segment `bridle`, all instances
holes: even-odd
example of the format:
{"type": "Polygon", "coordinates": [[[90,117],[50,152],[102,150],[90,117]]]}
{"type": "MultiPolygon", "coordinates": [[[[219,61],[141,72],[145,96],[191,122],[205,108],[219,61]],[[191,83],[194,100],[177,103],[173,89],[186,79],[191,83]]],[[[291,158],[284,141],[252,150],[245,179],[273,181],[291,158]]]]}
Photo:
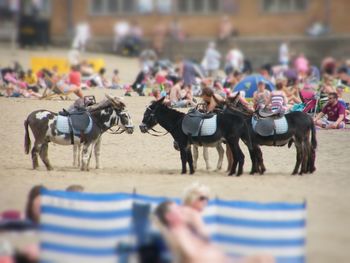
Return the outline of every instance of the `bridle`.
{"type": "Polygon", "coordinates": [[[131,118],[128,112],[126,111],[118,111],[116,112],[118,117],[117,116],[116,124],[114,125],[106,131],[110,134],[121,134],[125,132],[128,128],[132,128],[135,127],[131,124],[129,124],[131,119],[131,118]],[[124,123],[123,125],[121,119],[123,115],[126,116],[129,121],[128,120],[128,124],[124,125],[124,123]],[[116,129],[113,129],[114,128],[116,129]]]}
{"type": "MultiPolygon", "coordinates": [[[[166,131],[165,133],[155,130],[152,126],[152,128],[146,130],[146,134],[147,133],[153,136],[158,137],[164,136],[168,134],[169,132],[170,131],[166,131]],[[149,130],[152,130],[154,133],[149,132],[149,130]]],[[[150,111],[150,114],[147,120],[148,121],[154,120],[152,121],[156,122],[155,117],[155,112],[154,114],[155,109],[152,109],[148,106],[146,109],[146,111],[150,111]]]]}

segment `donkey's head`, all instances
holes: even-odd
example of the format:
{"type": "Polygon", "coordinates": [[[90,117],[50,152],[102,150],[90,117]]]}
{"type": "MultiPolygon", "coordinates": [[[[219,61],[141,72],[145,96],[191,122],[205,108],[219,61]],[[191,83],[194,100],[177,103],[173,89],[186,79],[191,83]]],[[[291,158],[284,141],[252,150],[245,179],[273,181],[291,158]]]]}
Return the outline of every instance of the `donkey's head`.
{"type": "Polygon", "coordinates": [[[126,107],[123,101],[121,101],[121,99],[117,97],[112,97],[107,94],[106,95],[106,96],[108,100],[111,103],[112,107],[116,112],[116,113],[119,118],[116,124],[117,125],[124,131],[125,131],[130,134],[132,134],[134,130],[134,125],[133,125],[131,117],[127,110],[124,108],[126,107]],[[119,121],[120,119],[120,123],[119,121]]]}
{"type": "Polygon", "coordinates": [[[164,96],[163,98],[157,101],[154,101],[147,107],[143,117],[142,123],[139,126],[139,127],[142,133],[146,133],[149,129],[151,129],[156,125],[158,124],[158,121],[156,117],[156,114],[159,109],[163,103],[163,102],[165,98],[164,96]]]}
{"type": "Polygon", "coordinates": [[[251,109],[250,109],[241,101],[240,92],[238,92],[235,96],[231,97],[227,97],[225,101],[225,104],[227,108],[235,111],[238,111],[244,114],[250,115],[253,113],[251,109]]]}

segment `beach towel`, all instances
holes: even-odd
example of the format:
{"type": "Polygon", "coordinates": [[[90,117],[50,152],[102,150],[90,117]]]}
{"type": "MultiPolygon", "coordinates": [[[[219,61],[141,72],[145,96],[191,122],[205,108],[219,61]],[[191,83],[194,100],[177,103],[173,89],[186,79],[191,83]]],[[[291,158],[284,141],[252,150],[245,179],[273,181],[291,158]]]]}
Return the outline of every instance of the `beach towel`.
{"type": "MultiPolygon", "coordinates": [[[[155,229],[143,220],[135,220],[135,216],[141,215],[145,217],[156,206],[167,198],[161,197],[122,193],[88,193],[57,191],[43,189],[42,194],[40,236],[41,250],[40,262],[136,262],[136,253],[141,246],[138,242],[145,242],[145,235],[155,229]],[[141,203],[147,205],[142,207],[141,203]]],[[[305,262],[306,216],[306,203],[264,203],[241,201],[227,201],[219,199],[214,199],[209,202],[204,214],[204,220],[210,230],[212,240],[228,254],[234,257],[258,254],[269,254],[275,257],[277,263],[294,263],[305,262]]],[[[173,199],[178,204],[180,199],[173,199]]]]}

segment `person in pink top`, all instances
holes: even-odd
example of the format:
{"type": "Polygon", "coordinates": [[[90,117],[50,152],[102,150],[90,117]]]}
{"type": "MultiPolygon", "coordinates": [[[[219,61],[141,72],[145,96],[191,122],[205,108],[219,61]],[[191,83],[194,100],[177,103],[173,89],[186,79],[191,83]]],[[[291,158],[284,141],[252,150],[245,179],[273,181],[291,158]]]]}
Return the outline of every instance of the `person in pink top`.
{"type": "Polygon", "coordinates": [[[328,102],[324,107],[320,113],[314,118],[315,125],[326,129],[340,129],[345,128],[345,124],[344,120],[345,116],[345,107],[340,103],[338,99],[338,94],[335,92],[333,92],[328,94],[328,102]],[[327,118],[323,117],[327,116],[327,118]]]}
{"type": "Polygon", "coordinates": [[[295,59],[294,64],[295,69],[298,71],[298,72],[301,77],[305,77],[309,69],[309,62],[303,53],[302,53],[295,59]]]}

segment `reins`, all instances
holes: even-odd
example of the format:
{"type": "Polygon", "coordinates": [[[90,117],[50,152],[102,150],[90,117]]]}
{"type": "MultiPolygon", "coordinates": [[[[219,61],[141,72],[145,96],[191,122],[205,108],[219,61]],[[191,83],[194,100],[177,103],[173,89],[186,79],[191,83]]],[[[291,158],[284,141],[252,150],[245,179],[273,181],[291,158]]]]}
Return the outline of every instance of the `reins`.
{"type": "MultiPolygon", "coordinates": [[[[158,137],[164,136],[168,134],[170,132],[168,131],[162,134],[153,134],[148,131],[150,130],[147,130],[147,133],[153,136],[158,137]]],[[[153,128],[150,129],[156,133],[163,133],[159,131],[158,131],[153,128]]]]}

